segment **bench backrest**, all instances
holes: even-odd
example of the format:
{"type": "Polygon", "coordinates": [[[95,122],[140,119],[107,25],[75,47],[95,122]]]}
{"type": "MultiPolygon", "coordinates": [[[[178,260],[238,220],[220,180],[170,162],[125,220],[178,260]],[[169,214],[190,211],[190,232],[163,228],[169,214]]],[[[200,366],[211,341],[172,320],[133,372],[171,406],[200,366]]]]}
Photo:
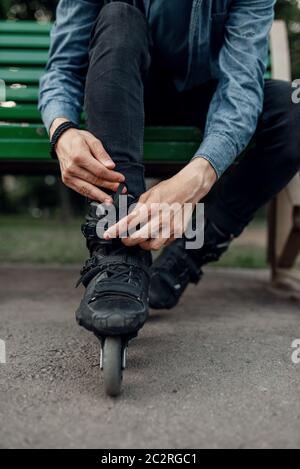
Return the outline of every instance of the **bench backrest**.
{"type": "MultiPolygon", "coordinates": [[[[38,83],[47,60],[50,38],[51,23],[46,24],[29,21],[0,21],[0,81],[0,94],[2,94],[0,106],[0,163],[5,161],[26,162],[49,161],[49,145],[46,132],[42,124],[40,115],[37,109],[38,89],[38,83]]],[[[183,163],[191,157],[198,148],[201,135],[197,128],[171,128],[146,128],[145,143],[145,162],[154,165],[168,164],[183,163]]],[[[267,76],[271,76],[271,63],[270,61],[267,76]]]]}

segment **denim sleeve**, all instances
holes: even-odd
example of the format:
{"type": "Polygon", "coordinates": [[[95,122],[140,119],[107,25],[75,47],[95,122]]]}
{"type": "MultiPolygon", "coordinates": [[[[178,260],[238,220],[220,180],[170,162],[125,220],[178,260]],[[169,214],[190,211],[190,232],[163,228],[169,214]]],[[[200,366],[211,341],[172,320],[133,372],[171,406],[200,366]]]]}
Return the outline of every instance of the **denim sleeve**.
{"type": "Polygon", "coordinates": [[[94,24],[103,4],[102,0],[60,0],[57,8],[56,21],[51,33],[51,43],[48,63],[45,72],[40,81],[39,106],[44,123],[48,131],[55,118],[60,117],[65,117],[79,124],[83,104],[85,79],[88,65],[88,49],[91,32],[94,24]]]}
{"type": "Polygon", "coordinates": [[[262,111],[264,95],[264,75],[266,68],[268,53],[268,37],[274,17],[274,0],[233,0],[226,24],[225,40],[213,69],[213,78],[218,79],[218,86],[209,108],[203,142],[194,157],[202,156],[211,163],[219,178],[230,164],[244,151],[254,134],[256,129],[259,117],[262,111]]]}

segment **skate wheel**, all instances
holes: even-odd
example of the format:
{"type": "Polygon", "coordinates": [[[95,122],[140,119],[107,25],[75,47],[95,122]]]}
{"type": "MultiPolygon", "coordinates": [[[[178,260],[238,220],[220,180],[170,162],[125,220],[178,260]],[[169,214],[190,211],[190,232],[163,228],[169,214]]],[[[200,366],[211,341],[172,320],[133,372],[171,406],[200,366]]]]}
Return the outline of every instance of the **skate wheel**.
{"type": "Polygon", "coordinates": [[[112,397],[116,397],[120,394],[121,390],[122,381],[123,355],[123,348],[122,339],[119,337],[109,337],[105,339],[103,350],[103,368],[104,376],[105,390],[108,395],[112,397]]]}

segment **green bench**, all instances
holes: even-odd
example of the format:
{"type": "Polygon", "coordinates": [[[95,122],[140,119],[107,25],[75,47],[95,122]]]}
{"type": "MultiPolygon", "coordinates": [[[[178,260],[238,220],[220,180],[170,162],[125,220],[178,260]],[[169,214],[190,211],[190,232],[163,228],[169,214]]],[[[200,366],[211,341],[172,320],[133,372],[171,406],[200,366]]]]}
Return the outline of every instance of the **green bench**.
{"type": "MultiPolygon", "coordinates": [[[[38,87],[38,81],[42,73],[47,60],[50,39],[49,35],[52,24],[43,24],[27,21],[17,22],[0,22],[0,79],[5,81],[6,101],[0,105],[0,166],[1,172],[26,173],[51,173],[57,171],[57,167],[49,158],[49,146],[46,132],[41,122],[40,114],[37,109],[38,87]]],[[[152,175],[163,176],[175,171],[178,167],[190,159],[198,148],[201,140],[200,131],[196,128],[147,128],[145,134],[145,144],[144,155],[147,172],[152,175]]],[[[271,76],[271,60],[270,60],[267,76],[271,76]]]]}
{"type": "MultiPolygon", "coordinates": [[[[0,79],[5,83],[6,99],[0,106],[0,169],[2,173],[24,174],[57,173],[57,165],[49,159],[49,146],[47,134],[41,122],[41,118],[37,109],[38,89],[38,82],[47,60],[50,39],[49,36],[51,25],[27,21],[13,22],[0,22],[0,79]]],[[[148,171],[151,175],[164,176],[174,171],[193,155],[198,147],[202,136],[197,128],[147,128],[145,138],[145,161],[148,171]]]]}
{"type": "MultiPolygon", "coordinates": [[[[27,21],[0,21],[0,174],[50,174],[58,172],[58,165],[49,158],[49,147],[48,138],[37,109],[38,89],[38,82],[47,60],[51,25],[27,21]]],[[[273,273],[273,280],[278,285],[290,285],[291,271],[300,249],[300,224],[299,220],[300,200],[300,177],[297,176],[292,182],[270,205],[268,251],[273,273]]],[[[201,142],[201,132],[196,128],[155,127],[146,129],[144,155],[147,174],[156,177],[162,178],[174,173],[191,158],[201,142]]],[[[270,53],[266,77],[290,80],[290,62],[286,28],[284,22],[275,21],[270,37],[270,53]]]]}

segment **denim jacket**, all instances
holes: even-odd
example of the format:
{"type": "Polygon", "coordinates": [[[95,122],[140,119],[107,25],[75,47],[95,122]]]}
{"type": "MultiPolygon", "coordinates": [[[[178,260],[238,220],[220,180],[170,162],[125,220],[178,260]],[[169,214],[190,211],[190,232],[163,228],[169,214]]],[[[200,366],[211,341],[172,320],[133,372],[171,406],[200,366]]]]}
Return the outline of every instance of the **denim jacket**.
{"type": "MultiPolygon", "coordinates": [[[[188,30],[189,48],[188,67],[184,79],[177,83],[179,90],[189,89],[213,79],[218,81],[218,86],[210,104],[203,141],[195,156],[205,157],[213,165],[219,178],[226,169],[245,149],[255,132],[259,116],[262,112],[264,88],[264,77],[268,53],[268,37],[274,16],[275,0],[193,0],[192,14],[188,30]]],[[[48,130],[55,117],[65,117],[78,124],[83,104],[85,78],[88,65],[88,47],[92,29],[103,5],[103,0],[60,0],[57,11],[56,22],[52,30],[50,54],[46,72],[41,79],[39,107],[48,130]]],[[[146,15],[149,10],[151,0],[144,0],[146,15]]],[[[185,0],[171,0],[174,3],[174,14],[176,14],[176,2],[185,0]]],[[[163,9],[163,3],[169,0],[161,0],[163,9]]]]}

